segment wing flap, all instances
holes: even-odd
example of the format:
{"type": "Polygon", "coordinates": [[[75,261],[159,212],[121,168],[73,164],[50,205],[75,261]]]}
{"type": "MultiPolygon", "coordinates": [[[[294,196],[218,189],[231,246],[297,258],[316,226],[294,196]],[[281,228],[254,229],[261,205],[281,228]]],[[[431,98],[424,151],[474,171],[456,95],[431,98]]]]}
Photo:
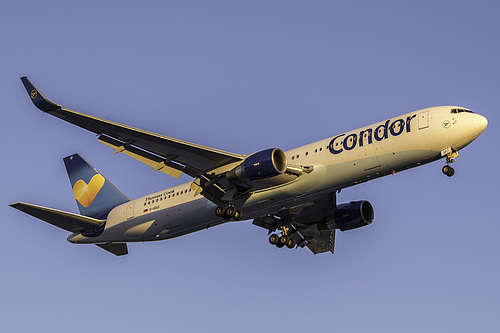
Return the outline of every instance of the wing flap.
{"type": "MultiPolygon", "coordinates": [[[[153,171],[160,171],[165,173],[175,178],[179,178],[183,171],[183,166],[174,163],[167,159],[165,159],[156,155],[140,149],[126,143],[124,143],[104,135],[99,135],[98,141],[107,145],[115,149],[115,153],[119,153],[121,152],[143,163],[153,167],[153,171]]],[[[198,176],[193,174],[193,177],[198,176]]]]}
{"type": "Polygon", "coordinates": [[[40,206],[19,202],[15,203],[10,205],[10,206],[23,212],[42,220],[55,226],[71,232],[78,232],[98,227],[105,223],[105,220],[100,220],[76,214],[40,206]]]}

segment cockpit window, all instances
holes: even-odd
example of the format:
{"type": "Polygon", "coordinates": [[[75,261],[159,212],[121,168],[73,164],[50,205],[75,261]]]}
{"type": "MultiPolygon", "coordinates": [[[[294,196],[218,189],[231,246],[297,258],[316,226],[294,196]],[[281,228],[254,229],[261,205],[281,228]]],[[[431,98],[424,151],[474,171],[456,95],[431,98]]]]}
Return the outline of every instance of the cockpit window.
{"type": "Polygon", "coordinates": [[[461,113],[463,112],[470,113],[474,113],[473,111],[461,108],[456,108],[458,109],[452,109],[451,112],[453,114],[461,113]]]}

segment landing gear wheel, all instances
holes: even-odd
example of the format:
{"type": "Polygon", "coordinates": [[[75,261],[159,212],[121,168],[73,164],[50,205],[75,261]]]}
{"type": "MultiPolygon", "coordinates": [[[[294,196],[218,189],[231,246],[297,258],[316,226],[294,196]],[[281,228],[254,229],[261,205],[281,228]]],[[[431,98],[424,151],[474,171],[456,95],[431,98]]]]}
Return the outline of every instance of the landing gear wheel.
{"type": "Polygon", "coordinates": [[[290,239],[287,235],[281,235],[283,236],[279,237],[279,241],[278,244],[282,247],[287,244],[290,239]]]}
{"type": "Polygon", "coordinates": [[[222,206],[218,206],[215,210],[215,215],[219,217],[220,217],[224,216],[225,210],[226,209],[222,206]]]}
{"type": "Polygon", "coordinates": [[[449,177],[451,177],[455,174],[455,170],[450,166],[449,165],[445,165],[442,170],[443,173],[449,177]]]}
{"type": "Polygon", "coordinates": [[[243,215],[242,211],[238,209],[236,209],[233,218],[236,221],[238,221],[242,219],[243,215]]]}
{"type": "Polygon", "coordinates": [[[235,213],[236,210],[235,210],[234,206],[230,206],[226,208],[224,215],[224,219],[229,220],[234,217],[235,213]]]}
{"type": "Polygon", "coordinates": [[[270,235],[269,240],[270,244],[275,245],[277,245],[279,240],[279,236],[275,234],[271,234],[273,235],[270,235]]]}
{"type": "Polygon", "coordinates": [[[290,238],[289,237],[288,243],[287,241],[286,246],[290,249],[294,248],[296,245],[296,241],[294,239],[290,238]]]}

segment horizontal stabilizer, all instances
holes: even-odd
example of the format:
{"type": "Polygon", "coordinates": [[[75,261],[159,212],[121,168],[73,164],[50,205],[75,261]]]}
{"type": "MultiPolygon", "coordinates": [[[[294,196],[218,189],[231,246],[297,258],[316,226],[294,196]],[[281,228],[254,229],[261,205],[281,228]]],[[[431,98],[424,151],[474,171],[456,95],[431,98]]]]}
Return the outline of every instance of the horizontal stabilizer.
{"type": "Polygon", "coordinates": [[[109,252],[117,256],[120,256],[128,254],[128,250],[127,245],[126,243],[111,243],[107,244],[96,244],[96,245],[109,252]]]}
{"type": "Polygon", "coordinates": [[[71,232],[79,232],[83,230],[93,229],[102,225],[107,221],[103,220],[100,220],[76,214],[40,206],[20,202],[9,205],[12,207],[32,216],[33,216],[53,225],[71,232]]]}

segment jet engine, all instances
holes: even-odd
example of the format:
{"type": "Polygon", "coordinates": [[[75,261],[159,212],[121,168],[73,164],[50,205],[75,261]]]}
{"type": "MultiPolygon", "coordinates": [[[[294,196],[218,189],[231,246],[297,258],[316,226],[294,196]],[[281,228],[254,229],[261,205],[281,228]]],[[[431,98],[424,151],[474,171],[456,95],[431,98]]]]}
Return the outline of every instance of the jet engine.
{"type": "Polygon", "coordinates": [[[367,201],[357,201],[338,205],[334,213],[334,218],[336,226],[342,231],[350,230],[368,225],[374,220],[374,211],[372,205],[367,201]]]}
{"type": "Polygon", "coordinates": [[[248,157],[239,165],[226,174],[226,178],[231,181],[234,180],[258,180],[276,176],[283,173],[287,170],[287,160],[284,152],[278,148],[271,148],[253,154],[248,157]]]}

